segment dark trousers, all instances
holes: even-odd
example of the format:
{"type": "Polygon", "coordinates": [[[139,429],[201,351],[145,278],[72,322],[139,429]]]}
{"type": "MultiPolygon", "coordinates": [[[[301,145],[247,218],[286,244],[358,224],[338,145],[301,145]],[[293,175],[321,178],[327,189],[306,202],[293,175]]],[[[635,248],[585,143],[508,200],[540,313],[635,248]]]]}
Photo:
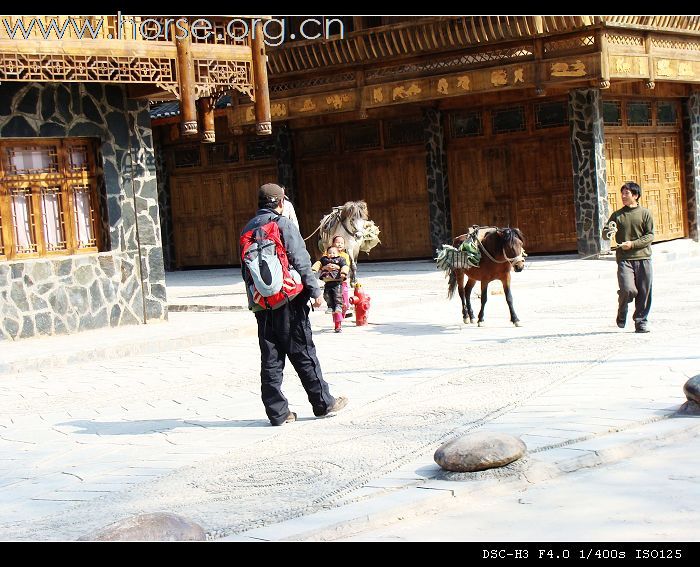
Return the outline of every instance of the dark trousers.
{"type": "Polygon", "coordinates": [[[618,283],[619,287],[618,294],[618,318],[622,319],[626,318],[629,303],[635,300],[635,307],[633,319],[637,328],[645,326],[652,302],[652,267],[650,258],[643,260],[628,260],[618,262],[618,283]]]}
{"type": "Polygon", "coordinates": [[[316,416],[324,415],[335,402],[323,377],[313,341],[309,319],[308,294],[302,293],[286,305],[275,310],[260,311],[255,313],[258,325],[258,335],[261,354],[261,388],[262,400],[268,417],[271,423],[280,424],[284,422],[289,412],[288,402],[281,390],[286,357],[288,357],[297,372],[316,416]]]}
{"type": "Polygon", "coordinates": [[[327,282],[324,286],[324,299],[329,307],[335,312],[343,312],[343,301],[342,282],[327,282]]]}

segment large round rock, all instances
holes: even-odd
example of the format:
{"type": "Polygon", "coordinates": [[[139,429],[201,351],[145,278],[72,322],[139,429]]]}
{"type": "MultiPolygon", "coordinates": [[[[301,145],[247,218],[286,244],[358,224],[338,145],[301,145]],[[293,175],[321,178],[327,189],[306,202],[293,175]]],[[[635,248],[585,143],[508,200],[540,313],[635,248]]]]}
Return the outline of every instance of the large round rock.
{"type": "Polygon", "coordinates": [[[685,394],[688,400],[700,404],[700,374],[689,379],[685,384],[683,388],[685,394]]]}
{"type": "Polygon", "coordinates": [[[444,469],[455,472],[472,472],[490,469],[504,466],[522,457],[526,450],[526,445],[518,438],[507,434],[491,432],[476,432],[461,437],[443,445],[435,452],[434,459],[437,464],[444,469]]]}
{"type": "Polygon", "coordinates": [[[687,402],[683,404],[679,410],[679,414],[692,415],[700,415],[700,374],[689,379],[684,385],[683,389],[687,399],[687,402]]]}
{"type": "Polygon", "coordinates": [[[80,538],[84,541],[206,541],[205,531],[197,524],[183,517],[168,513],[150,513],[127,518],[114,523],[94,534],[80,538]]]}

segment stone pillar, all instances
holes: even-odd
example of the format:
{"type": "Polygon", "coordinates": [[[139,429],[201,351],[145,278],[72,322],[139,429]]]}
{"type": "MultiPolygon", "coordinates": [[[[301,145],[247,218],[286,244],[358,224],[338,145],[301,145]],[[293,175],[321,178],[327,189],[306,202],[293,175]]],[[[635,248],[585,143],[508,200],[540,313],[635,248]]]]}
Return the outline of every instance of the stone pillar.
{"type": "Polygon", "coordinates": [[[577,241],[578,253],[585,256],[610,252],[610,243],[603,239],[601,234],[602,228],[609,217],[609,209],[607,197],[606,169],[604,143],[602,97],[599,89],[591,88],[569,91],[570,128],[570,138],[572,154],[577,241]]]}
{"type": "Polygon", "coordinates": [[[450,242],[452,231],[447,169],[447,161],[445,149],[445,142],[440,111],[432,108],[428,108],[423,110],[424,136],[426,151],[426,168],[429,214],[429,232],[433,249],[439,249],[442,244],[450,242]]]}
{"type": "Polygon", "coordinates": [[[686,197],[689,233],[689,237],[696,242],[700,241],[700,229],[698,225],[700,221],[700,91],[695,91],[689,98],[683,106],[683,127],[685,163],[686,197]]]}
{"type": "Polygon", "coordinates": [[[293,142],[290,127],[286,124],[276,124],[274,129],[278,176],[278,183],[286,188],[285,192],[292,202],[296,205],[296,199],[294,177],[293,142]]]}
{"type": "Polygon", "coordinates": [[[123,208],[127,222],[133,218],[126,230],[124,240],[127,251],[136,252],[141,263],[141,279],[144,322],[151,320],[167,319],[167,305],[159,207],[159,201],[153,141],[148,103],[141,100],[127,100],[130,132],[129,151],[125,163],[125,170],[122,175],[122,185],[126,197],[123,208]]]}
{"type": "Polygon", "coordinates": [[[170,271],[174,269],[175,256],[174,241],[170,192],[170,183],[169,174],[164,154],[164,148],[162,138],[162,129],[153,129],[154,143],[154,154],[157,182],[158,200],[160,216],[160,221],[164,267],[166,271],[170,271]]]}

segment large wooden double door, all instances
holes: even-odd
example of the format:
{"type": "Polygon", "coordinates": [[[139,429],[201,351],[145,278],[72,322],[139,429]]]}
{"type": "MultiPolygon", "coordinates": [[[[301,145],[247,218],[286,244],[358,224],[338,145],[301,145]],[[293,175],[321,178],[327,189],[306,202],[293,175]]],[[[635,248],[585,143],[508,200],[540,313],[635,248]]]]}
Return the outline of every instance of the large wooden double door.
{"type": "Polygon", "coordinates": [[[496,143],[494,139],[475,141],[471,139],[457,141],[448,148],[448,164],[453,234],[463,233],[472,224],[505,227],[519,227],[525,236],[525,249],[532,252],[576,251],[576,240],[572,166],[568,134],[562,134],[505,140],[496,143]]]}
{"type": "Polygon", "coordinates": [[[641,205],[651,210],[655,225],[655,241],[661,241],[684,237],[686,233],[686,217],[684,200],[681,162],[680,137],[678,133],[606,133],[606,159],[608,194],[611,212],[621,208],[620,188],[626,181],[636,181],[642,188],[641,205]]]}
{"type": "Polygon", "coordinates": [[[213,172],[180,174],[171,177],[171,202],[175,249],[175,263],[177,268],[200,266],[240,265],[239,248],[239,236],[246,223],[254,214],[257,208],[257,189],[261,184],[276,181],[277,173],[275,168],[251,169],[241,170],[226,170],[213,172]]]}
{"type": "MultiPolygon", "coordinates": [[[[368,204],[370,218],[379,226],[381,243],[370,252],[370,259],[395,259],[428,257],[433,253],[429,235],[429,212],[424,149],[389,150],[338,155],[321,159],[304,159],[298,163],[297,211],[303,236],[311,234],[318,226],[323,216],[331,211],[333,206],[341,205],[346,201],[364,199],[368,204]]],[[[307,246],[314,255],[317,238],[312,237],[307,246]]]]}

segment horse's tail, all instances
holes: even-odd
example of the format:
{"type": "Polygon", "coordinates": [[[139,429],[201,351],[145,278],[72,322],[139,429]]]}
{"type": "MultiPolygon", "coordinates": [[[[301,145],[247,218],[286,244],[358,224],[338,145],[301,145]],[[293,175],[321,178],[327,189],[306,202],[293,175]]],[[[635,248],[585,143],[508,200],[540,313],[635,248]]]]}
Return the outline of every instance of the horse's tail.
{"type": "Polygon", "coordinates": [[[454,270],[449,270],[448,290],[448,294],[447,296],[450,300],[453,296],[457,287],[457,279],[456,274],[454,270]]]}

